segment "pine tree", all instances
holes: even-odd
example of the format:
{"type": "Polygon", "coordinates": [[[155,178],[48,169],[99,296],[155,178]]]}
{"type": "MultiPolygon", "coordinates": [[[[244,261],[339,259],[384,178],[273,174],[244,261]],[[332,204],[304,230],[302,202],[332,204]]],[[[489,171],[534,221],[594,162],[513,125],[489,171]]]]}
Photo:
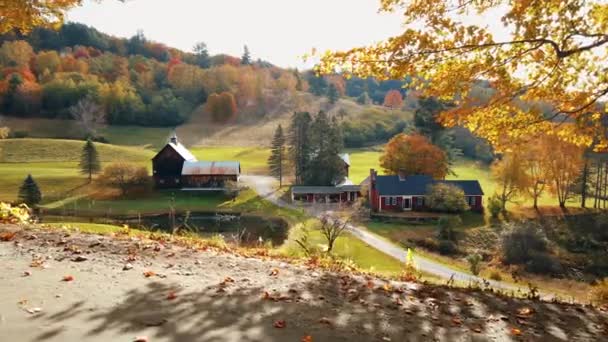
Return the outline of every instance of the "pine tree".
{"type": "Polygon", "coordinates": [[[79,165],[82,174],[88,175],[89,182],[91,182],[93,174],[98,173],[101,169],[100,162],[98,157],[98,153],[93,143],[90,139],[88,139],[84,146],[81,155],[81,159],[79,165]]]}
{"type": "Polygon", "coordinates": [[[330,84],[328,90],[327,96],[329,100],[330,103],[333,104],[338,100],[339,96],[338,90],[334,84],[330,84]]]}
{"type": "Polygon", "coordinates": [[[309,164],[311,155],[310,142],[310,127],[312,119],[308,112],[297,112],[293,114],[289,135],[289,155],[294,165],[295,183],[298,184],[302,184],[304,180],[306,172],[310,169],[309,164]]]}
{"type": "Polygon", "coordinates": [[[309,171],[306,175],[305,184],[314,185],[333,185],[342,180],[345,175],[345,170],[340,155],[343,145],[343,139],[339,125],[336,119],[330,120],[324,112],[320,112],[311,127],[310,144],[312,147],[311,155],[313,156],[311,161],[309,171]]]}
{"type": "Polygon", "coordinates": [[[276,130],[272,143],[271,154],[268,160],[268,163],[270,170],[271,175],[279,179],[280,185],[282,187],[283,170],[285,151],[285,138],[283,134],[283,130],[281,125],[279,125],[276,130]]]}
{"type": "Polygon", "coordinates": [[[31,175],[32,174],[28,174],[24,181],[19,190],[18,197],[21,202],[26,204],[29,206],[33,206],[38,204],[41,200],[41,193],[39,188],[37,184],[31,175]]]}
{"type": "Polygon", "coordinates": [[[245,45],[244,48],[244,52],[241,58],[241,64],[244,65],[252,65],[250,52],[247,45],[245,45]]]}

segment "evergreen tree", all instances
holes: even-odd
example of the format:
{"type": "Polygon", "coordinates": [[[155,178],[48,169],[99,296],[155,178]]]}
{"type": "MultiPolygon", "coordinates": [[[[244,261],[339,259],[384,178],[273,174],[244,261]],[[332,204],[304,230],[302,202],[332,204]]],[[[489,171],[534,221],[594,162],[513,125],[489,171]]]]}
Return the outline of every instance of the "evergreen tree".
{"type": "Polygon", "coordinates": [[[210,57],[208,52],[207,45],[203,42],[199,42],[194,46],[193,50],[196,56],[196,64],[202,68],[209,68],[210,66],[210,57]]]}
{"type": "Polygon", "coordinates": [[[340,153],[343,147],[343,138],[341,132],[340,126],[335,118],[330,122],[329,118],[324,112],[320,112],[311,126],[310,143],[312,148],[310,166],[305,176],[305,184],[312,185],[333,185],[341,181],[345,175],[345,170],[343,166],[343,162],[340,157],[340,153]]]}
{"type": "Polygon", "coordinates": [[[357,103],[361,104],[362,105],[370,104],[371,103],[371,99],[366,91],[362,93],[357,98],[357,103]]]}
{"type": "Polygon", "coordinates": [[[268,160],[268,164],[270,169],[270,174],[275,177],[279,179],[280,186],[282,186],[283,173],[283,169],[285,152],[285,138],[283,132],[282,126],[280,124],[276,130],[272,143],[271,150],[271,154],[268,160]]]}
{"type": "Polygon", "coordinates": [[[327,96],[331,104],[335,104],[339,97],[339,95],[338,91],[334,84],[330,84],[328,89],[327,96]]]}
{"type": "Polygon", "coordinates": [[[295,183],[300,185],[304,180],[306,172],[309,169],[309,164],[311,155],[310,136],[310,127],[312,119],[308,112],[297,112],[293,114],[289,135],[289,155],[294,165],[295,183]]]}
{"type": "Polygon", "coordinates": [[[19,190],[18,197],[21,202],[26,204],[29,206],[33,206],[38,204],[41,200],[41,193],[39,188],[37,184],[31,175],[32,174],[28,174],[24,181],[19,190]]]}
{"type": "Polygon", "coordinates": [[[88,175],[89,183],[92,179],[92,175],[98,173],[101,169],[100,162],[98,157],[98,153],[91,139],[87,139],[87,141],[83,147],[81,155],[81,159],[79,165],[82,174],[88,175]]]}
{"type": "Polygon", "coordinates": [[[245,45],[244,48],[244,52],[241,58],[241,64],[244,65],[250,65],[252,64],[250,52],[247,45],[245,45]]]}

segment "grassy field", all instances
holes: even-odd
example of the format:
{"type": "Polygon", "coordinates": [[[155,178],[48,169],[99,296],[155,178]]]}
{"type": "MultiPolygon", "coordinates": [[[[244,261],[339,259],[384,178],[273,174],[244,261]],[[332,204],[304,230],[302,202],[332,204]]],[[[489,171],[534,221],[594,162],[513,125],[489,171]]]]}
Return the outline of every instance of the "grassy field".
{"type": "Polygon", "coordinates": [[[267,161],[270,155],[270,149],[258,147],[235,147],[223,146],[221,147],[193,147],[189,150],[200,160],[214,160],[218,161],[227,160],[237,160],[241,163],[241,167],[244,173],[249,174],[267,174],[268,170],[267,161]]]}

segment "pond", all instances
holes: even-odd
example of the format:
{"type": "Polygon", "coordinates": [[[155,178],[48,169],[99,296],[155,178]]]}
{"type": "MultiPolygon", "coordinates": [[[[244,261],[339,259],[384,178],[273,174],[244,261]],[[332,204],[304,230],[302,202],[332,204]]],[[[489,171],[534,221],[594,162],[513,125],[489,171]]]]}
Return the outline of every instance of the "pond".
{"type": "Polygon", "coordinates": [[[274,246],[280,245],[287,239],[289,224],[284,219],[275,217],[266,217],[251,215],[229,214],[222,214],[210,212],[177,213],[174,218],[167,214],[132,216],[89,217],[75,216],[47,215],[40,217],[40,222],[44,223],[61,222],[83,222],[122,225],[126,224],[131,227],[146,230],[159,230],[171,233],[175,228],[181,231],[187,231],[196,233],[203,237],[209,237],[216,234],[222,234],[227,242],[239,242],[240,244],[252,246],[257,244],[261,241],[271,241],[274,246]]]}

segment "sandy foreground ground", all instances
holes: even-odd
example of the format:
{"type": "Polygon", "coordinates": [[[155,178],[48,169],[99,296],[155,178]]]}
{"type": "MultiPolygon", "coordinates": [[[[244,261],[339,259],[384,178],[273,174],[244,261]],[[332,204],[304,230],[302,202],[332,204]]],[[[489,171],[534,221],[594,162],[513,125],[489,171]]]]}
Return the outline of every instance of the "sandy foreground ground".
{"type": "Polygon", "coordinates": [[[0,242],[0,341],[307,341],[608,341],[608,312],[586,307],[503,298],[487,293],[409,283],[389,282],[380,279],[344,274],[335,274],[279,261],[248,258],[229,253],[195,249],[147,240],[69,233],[63,231],[0,225],[0,233],[17,232],[9,241],[0,242]]]}

